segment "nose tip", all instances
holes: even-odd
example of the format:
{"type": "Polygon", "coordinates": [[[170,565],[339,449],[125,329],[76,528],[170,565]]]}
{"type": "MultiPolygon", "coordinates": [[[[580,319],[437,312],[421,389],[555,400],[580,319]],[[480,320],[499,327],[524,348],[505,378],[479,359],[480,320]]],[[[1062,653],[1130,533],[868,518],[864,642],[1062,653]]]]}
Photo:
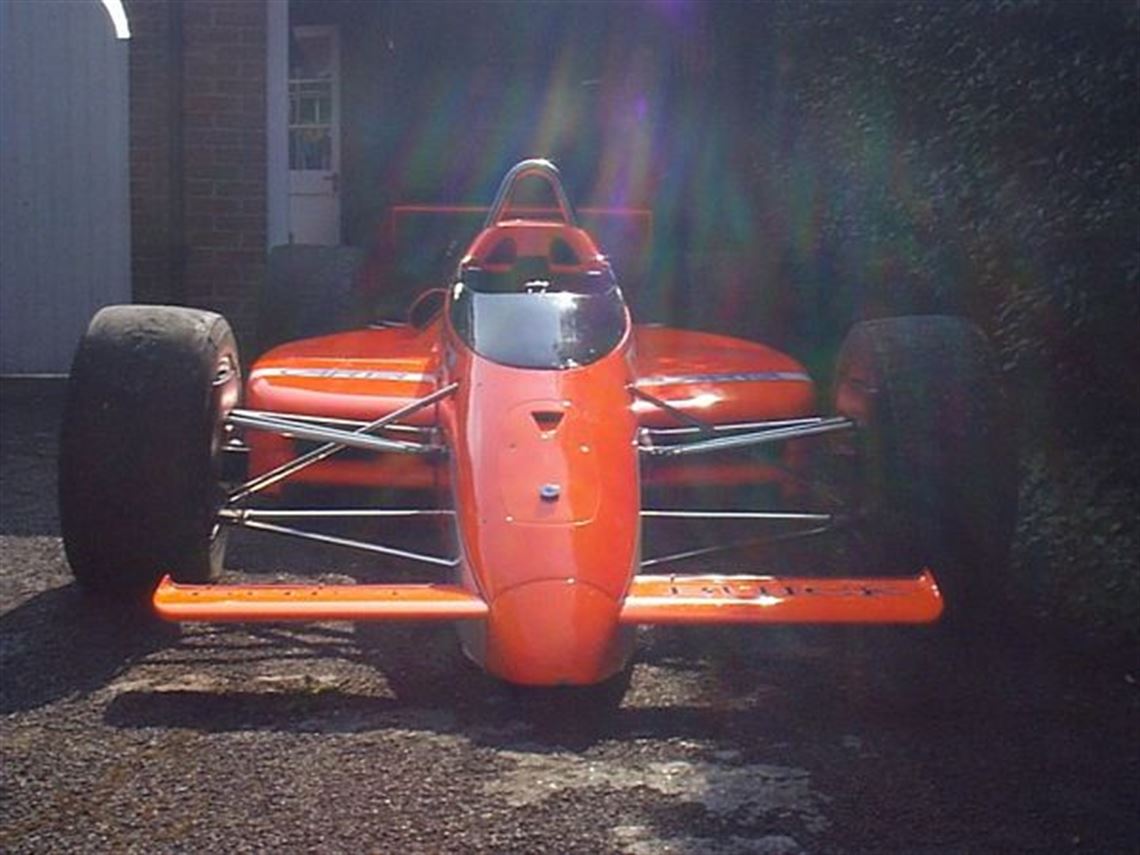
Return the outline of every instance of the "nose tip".
{"type": "Polygon", "coordinates": [[[487,623],[487,671],[511,682],[533,685],[567,685],[596,683],[617,672],[624,664],[632,638],[619,624],[620,603],[593,585],[570,579],[547,579],[522,584],[509,589],[492,600],[487,623]]]}

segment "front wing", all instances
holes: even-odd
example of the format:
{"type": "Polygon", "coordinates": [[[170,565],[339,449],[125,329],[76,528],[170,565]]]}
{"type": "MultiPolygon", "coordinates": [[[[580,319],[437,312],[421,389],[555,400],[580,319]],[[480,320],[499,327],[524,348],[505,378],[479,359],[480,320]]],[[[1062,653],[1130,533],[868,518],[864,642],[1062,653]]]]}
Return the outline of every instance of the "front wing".
{"type": "MultiPolygon", "coordinates": [[[[620,609],[622,624],[885,623],[913,624],[936,621],[943,609],[943,601],[933,574],[927,569],[915,578],[822,579],[763,576],[678,575],[642,575],[635,577],[620,609]]],[[[167,575],[154,593],[154,606],[159,616],[172,621],[460,620],[485,618],[490,607],[478,594],[458,586],[428,584],[340,585],[190,585],[175,583],[167,575]]]]}

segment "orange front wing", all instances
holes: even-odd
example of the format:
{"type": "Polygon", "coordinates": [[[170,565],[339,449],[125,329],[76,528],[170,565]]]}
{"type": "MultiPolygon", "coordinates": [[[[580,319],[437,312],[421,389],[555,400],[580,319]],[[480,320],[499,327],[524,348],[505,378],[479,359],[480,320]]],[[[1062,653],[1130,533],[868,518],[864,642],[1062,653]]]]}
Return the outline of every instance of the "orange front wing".
{"type": "Polygon", "coordinates": [[[866,578],[850,579],[781,578],[768,576],[639,576],[635,578],[621,610],[620,622],[633,624],[800,623],[926,623],[936,621],[943,611],[943,601],[932,572],[926,570],[915,578],[866,578]]]}
{"type": "Polygon", "coordinates": [[[179,585],[166,575],[155,591],[153,601],[157,615],[169,621],[254,621],[397,620],[453,620],[485,617],[488,612],[487,604],[476,595],[458,586],[429,584],[296,585],[292,584],[240,585],[179,585]]]}
{"type": "MultiPolygon", "coordinates": [[[[915,578],[822,579],[761,576],[693,576],[659,575],[635,577],[621,608],[621,624],[810,623],[927,623],[939,618],[944,605],[933,574],[928,569],[915,578]]],[[[451,620],[485,618],[489,607],[478,595],[458,586],[429,584],[293,585],[184,585],[173,582],[168,575],[154,593],[154,608],[163,619],[179,621],[451,620]]]]}

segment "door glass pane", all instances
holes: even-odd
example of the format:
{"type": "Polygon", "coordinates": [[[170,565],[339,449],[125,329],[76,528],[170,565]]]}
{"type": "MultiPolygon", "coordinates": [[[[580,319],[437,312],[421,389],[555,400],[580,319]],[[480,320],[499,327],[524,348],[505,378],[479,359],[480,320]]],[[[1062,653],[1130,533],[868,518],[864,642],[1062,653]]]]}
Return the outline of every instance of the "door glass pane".
{"type": "Polygon", "coordinates": [[[334,119],[333,84],[333,59],[332,40],[328,34],[301,34],[294,32],[290,47],[290,80],[289,157],[291,170],[309,170],[332,171],[332,136],[334,119]]]}

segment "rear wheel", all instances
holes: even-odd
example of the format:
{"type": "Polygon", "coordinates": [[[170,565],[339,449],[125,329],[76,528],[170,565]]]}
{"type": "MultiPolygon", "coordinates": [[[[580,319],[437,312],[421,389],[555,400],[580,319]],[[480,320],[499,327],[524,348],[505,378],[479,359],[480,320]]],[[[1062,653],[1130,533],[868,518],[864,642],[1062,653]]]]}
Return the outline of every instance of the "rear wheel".
{"type": "Polygon", "coordinates": [[[854,444],[847,448],[853,459],[852,496],[861,530],[875,548],[876,572],[914,574],[924,565],[932,568],[942,587],[950,615],[960,613],[968,602],[1001,593],[999,582],[1007,557],[1015,518],[1017,486],[1014,445],[988,343],[978,328],[961,318],[945,316],[909,316],[870,321],[852,327],[838,359],[835,393],[835,410],[858,423],[854,444]]]}
{"type": "Polygon", "coordinates": [[[225,415],[239,401],[241,380],[237,348],[232,331],[223,317],[207,311],[165,306],[116,306],[100,310],[82,339],[73,362],[61,435],[59,469],[59,499],[64,546],[75,578],[85,589],[102,594],[130,596],[147,594],[167,572],[180,582],[212,581],[221,569],[226,536],[215,520],[222,497],[220,478],[225,415]]]}

